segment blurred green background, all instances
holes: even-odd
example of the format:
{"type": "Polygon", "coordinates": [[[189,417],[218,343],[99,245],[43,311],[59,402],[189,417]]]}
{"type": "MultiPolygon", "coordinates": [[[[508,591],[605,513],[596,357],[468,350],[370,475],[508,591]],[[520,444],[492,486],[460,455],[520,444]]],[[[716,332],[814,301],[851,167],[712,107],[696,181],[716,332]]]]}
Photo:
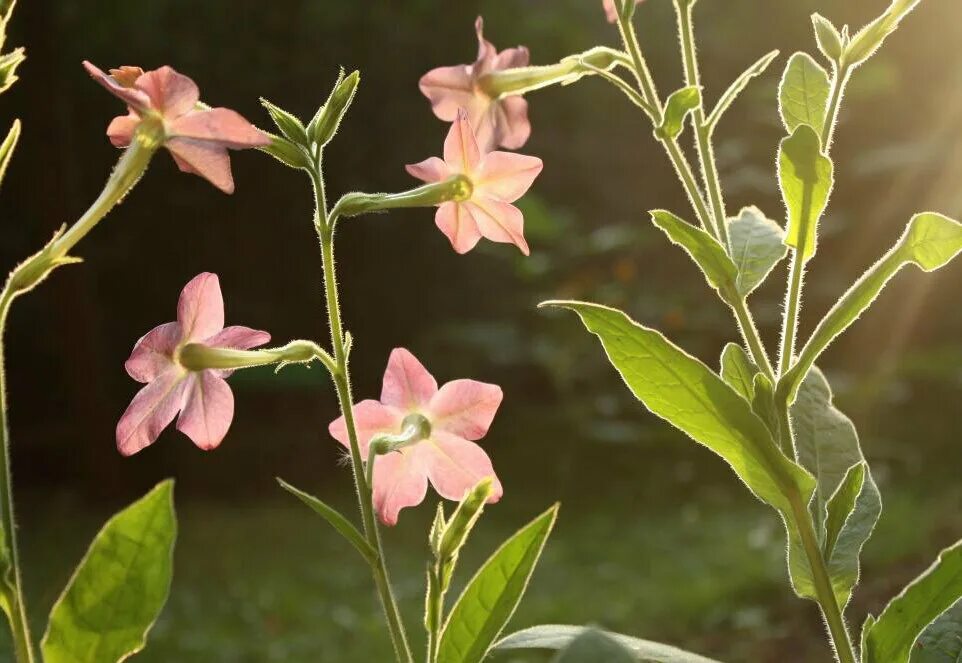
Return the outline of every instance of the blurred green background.
{"type": "MultiPolygon", "coordinates": [[[[375,396],[390,348],[408,346],[442,381],[468,376],[503,385],[507,398],[485,444],[507,489],[504,501],[488,511],[463,563],[460,582],[499,540],[557,499],[564,503],[558,527],[512,628],[545,622],[594,623],[732,661],[828,661],[815,607],[794,599],[785,580],[782,531],[773,513],[751,499],[720,460],[664,427],[633,401],[597,346],[572,319],[534,309],[546,297],[578,297],[622,307],[712,364],[737,331],[687,259],[648,224],[646,209],[668,208],[691,218],[684,196],[645,121],[618,93],[596,79],[530,96],[533,136],[523,151],[544,158],[545,171],[523,203],[532,257],[523,259],[512,246],[485,244],[466,256],[455,255],[425,209],[345,221],[338,238],[344,317],[356,341],[352,359],[357,397],[375,396]]],[[[366,569],[326,525],[277,490],[275,475],[351,510],[351,482],[325,424],[336,416],[335,398],[320,369],[240,373],[233,378],[238,413],[224,446],[206,455],[173,430],[133,459],[115,452],[113,426],[137,387],[122,367],[137,337],[173,316],[179,288],[201,270],[220,274],[230,322],[271,330],[275,338],[325,338],[318,256],[306,179],[255,152],[233,157],[237,193],[227,198],[159,154],[145,180],[78,250],[85,264],[64,269],[15,307],[7,340],[19,522],[36,630],[103,519],[165,476],[176,477],[181,525],[173,597],[138,662],[388,661],[389,654],[366,569]]],[[[398,190],[414,185],[402,165],[438,153],[445,130],[416,88],[419,76],[434,66],[470,62],[476,54],[472,20],[483,13],[488,38],[501,48],[525,43],[538,64],[617,39],[595,0],[286,0],[273,3],[217,0],[88,1],[45,0],[18,7],[9,44],[28,47],[21,81],[1,100],[0,119],[23,118],[25,131],[2,192],[4,270],[37,249],[61,223],[75,220],[98,192],[118,155],[103,132],[122,106],[88,79],[79,63],[172,65],[197,80],[207,103],[229,106],[266,127],[258,95],[308,118],[326,96],[340,66],[363,71],[358,99],[327,156],[329,191],[398,190]]],[[[956,264],[934,275],[903,274],[822,362],[836,388],[838,405],[856,421],[887,506],[870,544],[850,617],[858,624],[962,533],[958,401],[962,390],[962,268],[956,264]]],[[[837,185],[808,283],[801,334],[806,334],[838,295],[897,238],[912,212],[928,208],[958,217],[962,211],[962,10],[956,0],[926,0],[855,78],[845,101],[835,150],[837,185]]],[[[788,53],[814,49],[808,15],[815,10],[856,28],[883,10],[886,0],[701,0],[696,15],[706,95],[711,101],[760,54],[779,47],[783,56],[745,92],[719,128],[717,148],[731,214],[749,203],[782,218],[772,165],[781,127],[774,102],[777,79],[788,53]]],[[[417,635],[430,502],[386,534],[395,576],[411,631],[417,635]]],[[[681,85],[671,2],[650,0],[636,14],[643,44],[663,93],[681,85]]],[[[775,347],[784,266],[751,301],[767,341],[775,347]]]]}

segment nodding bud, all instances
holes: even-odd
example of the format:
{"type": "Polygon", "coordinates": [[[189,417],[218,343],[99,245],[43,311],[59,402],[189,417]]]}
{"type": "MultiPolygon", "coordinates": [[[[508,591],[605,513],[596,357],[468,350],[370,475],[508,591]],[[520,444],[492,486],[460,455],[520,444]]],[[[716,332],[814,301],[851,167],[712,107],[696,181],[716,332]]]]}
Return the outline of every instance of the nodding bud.
{"type": "Polygon", "coordinates": [[[408,191],[393,194],[356,192],[346,194],[337,202],[332,211],[331,216],[348,217],[391,209],[402,208],[432,207],[448,202],[464,202],[472,197],[474,188],[471,179],[462,174],[456,174],[440,182],[427,184],[408,191]]]}
{"type": "Polygon", "coordinates": [[[556,84],[567,85],[575,82],[584,76],[594,73],[598,70],[608,71],[620,63],[628,64],[624,54],[607,47],[595,47],[584,52],[566,57],[554,65],[520,67],[490,72],[478,79],[478,85],[484,93],[493,98],[523,94],[556,84]]]}
{"type": "Polygon", "coordinates": [[[180,348],[176,355],[176,361],[187,370],[198,371],[211,369],[220,370],[233,370],[275,364],[281,367],[294,363],[308,364],[316,359],[325,364],[330,370],[334,363],[327,353],[314,342],[305,340],[295,340],[283,346],[258,350],[240,350],[225,348],[210,347],[202,343],[189,343],[180,348]]]}
{"type": "Polygon", "coordinates": [[[850,68],[858,66],[874,54],[886,39],[899,25],[902,19],[918,5],[921,0],[894,0],[885,12],[856,33],[846,45],[841,60],[843,65],[850,68]]]}
{"type": "Polygon", "coordinates": [[[360,73],[356,70],[345,78],[342,70],[326,102],[317,112],[310,122],[307,128],[307,133],[311,141],[322,147],[328,143],[335,135],[343,118],[353,101],[360,79],[360,73]]]}

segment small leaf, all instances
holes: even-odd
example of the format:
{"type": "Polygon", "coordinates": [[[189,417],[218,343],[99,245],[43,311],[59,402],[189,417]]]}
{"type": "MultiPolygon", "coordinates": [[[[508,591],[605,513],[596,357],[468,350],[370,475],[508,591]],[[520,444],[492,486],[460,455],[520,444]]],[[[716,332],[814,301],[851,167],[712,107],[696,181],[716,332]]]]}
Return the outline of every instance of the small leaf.
{"type": "Polygon", "coordinates": [[[18,142],[21,131],[21,124],[19,119],[15,119],[6,137],[0,145],[0,184],[4,180],[6,172],[18,142]]]}
{"type": "Polygon", "coordinates": [[[172,556],[177,527],[173,504],[173,483],[166,480],[141,499],[112,517],[98,534],[51,612],[49,623],[41,645],[44,663],[118,663],[144,648],[147,636],[168,598],[173,568],[172,556]]]}
{"type": "Polygon", "coordinates": [[[928,626],[918,639],[912,653],[911,658],[911,663],[959,663],[962,659],[962,599],[928,626]]]}
{"type": "Polygon", "coordinates": [[[838,62],[842,55],[843,49],[843,43],[842,36],[831,22],[816,12],[811,16],[812,20],[817,44],[819,49],[826,58],[833,62],[838,62]]]}
{"type": "Polygon", "coordinates": [[[663,231],[673,243],[682,247],[699,267],[709,284],[726,300],[731,296],[737,274],[736,267],[722,245],[702,229],[684,221],[670,212],[662,210],[655,210],[650,213],[655,225],[663,231]]]}
{"type": "Polygon", "coordinates": [[[360,73],[356,70],[345,78],[342,69],[326,103],[317,112],[308,125],[307,132],[311,140],[323,147],[333,138],[352,103],[360,81],[360,73]]]}
{"type": "Polygon", "coordinates": [[[953,546],[941,552],[936,562],[889,603],[878,618],[868,620],[863,628],[862,663],[904,663],[908,661],[914,643],[924,630],[962,597],[962,540],[953,546]]]}
{"type": "Polygon", "coordinates": [[[676,138],[682,131],[687,115],[699,106],[701,99],[700,90],[696,87],[690,86],[678,90],[671,94],[667,100],[663,119],[661,125],[655,129],[655,133],[658,138],[671,140],[676,138]]]}
{"type": "Polygon", "coordinates": [[[903,18],[917,6],[920,0],[894,0],[884,13],[864,27],[852,37],[843,55],[842,62],[844,66],[851,67],[858,66],[874,54],[890,34],[896,30],[903,18]]]}
{"type": "MultiPolygon", "coordinates": [[[[754,376],[753,387],[754,396],[751,402],[752,411],[766,424],[774,439],[779,439],[779,419],[775,408],[774,387],[770,379],[762,373],[758,373],[754,376]]],[[[790,450],[784,449],[782,450],[790,453],[790,450]]]]}
{"type": "Polygon", "coordinates": [[[317,498],[292,486],[283,480],[278,478],[277,480],[281,487],[293,495],[323,518],[339,533],[354,546],[369,564],[375,564],[377,559],[376,552],[371,545],[350,521],[336,510],[317,498]]]}
{"type": "Polygon", "coordinates": [[[747,86],[752,79],[762,74],[779,54],[779,50],[774,50],[762,57],[754,63],[735,80],[724,93],[707,119],[706,123],[710,130],[714,130],[723,115],[729,108],[739,95],[747,86]]]}
{"type": "Polygon", "coordinates": [[[816,252],[817,224],[825,209],[833,186],[833,163],[821,150],[820,139],[813,128],[805,124],[800,124],[791,135],[781,141],[778,160],[778,172],[781,191],[788,213],[786,244],[796,249],[805,261],[809,260],[816,252]]]}
{"type": "Polygon", "coordinates": [[[743,208],[737,217],[729,222],[729,240],[731,257],[737,269],[736,290],[742,297],[747,296],[763,282],[777,263],[783,259],[787,253],[784,231],[779,224],[768,218],[755,206],[743,208]]]}
{"type": "Polygon", "coordinates": [[[442,632],[437,663],[477,663],[483,660],[517,608],[557,517],[558,506],[555,505],[512,536],[489,558],[469,583],[451,610],[442,632]]]}
{"type": "Polygon", "coordinates": [[[609,634],[597,629],[588,628],[579,635],[553,659],[553,663],[626,663],[637,663],[637,658],[634,653],[609,634]]]}
{"type": "Polygon", "coordinates": [[[820,134],[826,121],[828,99],[831,85],[828,73],[807,53],[797,52],[790,58],[783,75],[779,90],[779,109],[784,125],[789,133],[793,132],[801,125],[806,124],[820,134]]]}
{"type": "MultiPolygon", "coordinates": [[[[563,650],[584,633],[596,630],[589,627],[568,625],[539,625],[522,630],[507,636],[495,645],[496,651],[508,651],[534,649],[563,650]]],[[[717,661],[667,645],[620,634],[605,633],[635,654],[634,660],[649,663],[718,663],[717,661]]],[[[594,659],[598,663],[608,659],[594,659]]]]}
{"type": "Polygon", "coordinates": [[[759,371],[742,347],[734,343],[728,343],[723,350],[721,357],[721,378],[750,404],[754,398],[754,377],[759,371]]]}
{"type": "Polygon", "coordinates": [[[297,117],[264,98],[260,98],[260,102],[269,113],[274,123],[281,132],[283,136],[297,145],[307,146],[309,141],[305,127],[297,117]]]}
{"type": "Polygon", "coordinates": [[[863,462],[849,468],[842,481],[835,492],[831,497],[826,507],[825,529],[823,545],[823,554],[827,559],[832,556],[845,523],[856,507],[857,499],[864,485],[867,471],[867,464],[863,462]]]}

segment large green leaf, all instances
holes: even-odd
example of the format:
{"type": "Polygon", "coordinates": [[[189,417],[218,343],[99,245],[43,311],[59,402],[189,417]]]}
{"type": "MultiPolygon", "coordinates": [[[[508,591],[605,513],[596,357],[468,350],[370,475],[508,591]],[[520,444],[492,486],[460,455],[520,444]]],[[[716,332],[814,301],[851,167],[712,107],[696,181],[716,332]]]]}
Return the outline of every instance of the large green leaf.
{"type": "MultiPolygon", "coordinates": [[[[522,630],[507,636],[495,645],[495,650],[504,651],[535,649],[562,650],[568,647],[578,638],[596,629],[590,627],[567,625],[541,625],[522,630]]],[[[609,633],[607,634],[633,653],[635,661],[644,661],[650,663],[718,663],[717,661],[664,644],[649,641],[620,634],[609,633]]],[[[608,659],[593,659],[599,663],[608,659]]]]}
{"type": "Polygon", "coordinates": [[[873,55],[882,44],[887,36],[894,32],[903,18],[919,4],[920,0],[894,0],[884,13],[857,32],[851,39],[843,54],[842,61],[845,66],[852,67],[859,65],[873,55]]]}
{"type": "Polygon", "coordinates": [[[781,141],[778,159],[778,171],[780,188],[788,213],[787,233],[785,243],[798,251],[803,260],[809,260],[816,252],[817,224],[826,207],[833,184],[833,165],[831,160],[822,153],[819,136],[813,128],[806,124],[800,124],[791,135],[781,141]]]}
{"type": "Polygon", "coordinates": [[[783,123],[789,133],[794,132],[802,124],[808,125],[817,132],[822,132],[826,120],[828,99],[831,85],[828,73],[807,53],[797,52],[789,59],[780,84],[779,93],[779,107],[783,123]]]}
{"type": "Polygon", "coordinates": [[[924,213],[914,216],[904,234],[892,249],[863,275],[838,301],[819,323],[812,335],[799,354],[797,362],[779,381],[778,390],[789,402],[793,399],[795,390],[818,358],[833,340],[843,332],[868,308],[891,278],[906,265],[913,264],[926,272],[934,271],[951,261],[962,249],[962,224],[940,214],[932,213],[924,213]]]}
{"type": "Polygon", "coordinates": [[[477,663],[483,660],[517,608],[557,517],[558,506],[555,505],[512,536],[489,558],[469,583],[453,607],[444,626],[438,652],[438,663],[477,663]]]}
{"type": "Polygon", "coordinates": [[[960,663],[962,659],[962,599],[925,629],[915,644],[911,657],[911,663],[960,663]]]}
{"type": "Polygon", "coordinates": [[[741,346],[734,343],[729,343],[724,347],[721,357],[721,378],[750,404],[754,399],[754,378],[759,371],[741,346]]]}
{"type": "Polygon", "coordinates": [[[637,658],[633,652],[611,635],[597,629],[587,629],[579,635],[553,659],[553,663],[637,663],[637,658]]]}
{"type": "MultiPolygon", "coordinates": [[[[856,430],[851,420],[834,406],[830,385],[820,370],[815,366],[806,378],[791,409],[798,461],[816,477],[817,487],[810,505],[837,601],[842,606],[846,605],[859,576],[859,553],[874,529],[881,512],[881,497],[861,451],[856,430]]],[[[810,568],[796,540],[789,561],[793,584],[800,596],[815,598],[815,587],[810,568]]]]}
{"type": "Polygon", "coordinates": [[[730,254],[737,270],[737,276],[735,282],[737,292],[741,297],[745,297],[757,288],[767,277],[775,265],[785,257],[787,250],[785,243],[785,233],[779,224],[765,216],[756,206],[742,208],[738,217],[731,220],[728,227],[729,233],[730,254]]]}
{"type": "Polygon", "coordinates": [[[141,499],[112,517],[97,535],[64,591],[52,610],[41,648],[45,663],[118,663],[144,648],[149,631],[159,615],[168,597],[173,569],[172,555],[177,529],[173,501],[173,481],[164,481],[141,499]]]}
{"type": "Polygon", "coordinates": [[[862,645],[862,663],[904,663],[908,661],[913,645],[924,629],[958,601],[962,596],[962,540],[940,554],[936,562],[889,603],[877,619],[870,617],[863,628],[862,645]]]}
{"type": "Polygon", "coordinates": [[[664,232],[674,244],[681,246],[699,267],[709,284],[726,300],[731,298],[737,274],[736,267],[722,245],[704,230],[684,221],[670,212],[663,210],[650,211],[654,224],[664,232]]]}
{"type": "Polygon", "coordinates": [[[746,70],[734,81],[720,98],[717,104],[708,117],[706,123],[710,131],[714,129],[724,114],[752,79],[762,74],[779,54],[779,50],[774,50],[761,57],[746,70]]]}
{"type": "Polygon", "coordinates": [[[687,115],[697,107],[701,101],[701,93],[697,87],[689,86],[673,92],[669,97],[666,103],[662,122],[655,130],[656,136],[663,139],[675,139],[682,132],[687,115]]]}
{"type": "Polygon", "coordinates": [[[637,324],[621,311],[595,304],[580,302],[547,302],[546,304],[571,309],[578,314],[588,330],[599,337],[610,361],[634,394],[651,412],[662,418],[723,458],[756,496],[786,515],[793,511],[789,496],[796,496],[807,502],[814,487],[814,481],[806,471],[787,458],[776,445],[767,427],[753,412],[748,402],[703,363],[674,345],[660,333],[637,324]]]}

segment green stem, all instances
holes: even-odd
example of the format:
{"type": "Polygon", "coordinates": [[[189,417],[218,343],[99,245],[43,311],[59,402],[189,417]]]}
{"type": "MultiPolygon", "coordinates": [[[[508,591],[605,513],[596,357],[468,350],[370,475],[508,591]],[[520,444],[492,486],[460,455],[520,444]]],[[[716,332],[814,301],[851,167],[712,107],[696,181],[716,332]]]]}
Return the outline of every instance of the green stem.
{"type": "Polygon", "coordinates": [[[850,77],[851,71],[848,67],[844,67],[840,70],[836,69],[834,73],[832,86],[825,123],[821,136],[821,143],[823,151],[827,156],[830,152],[839,111],[845,88],[850,77]]]}
{"type": "Polygon", "coordinates": [[[652,75],[642,54],[636,32],[632,23],[624,18],[619,18],[618,25],[622,40],[633,64],[633,71],[645,101],[657,112],[657,118],[651,118],[656,125],[661,124],[663,109],[652,75]]]}
{"type": "Polygon", "coordinates": [[[397,660],[403,663],[413,663],[413,658],[395,597],[392,590],[380,535],[374,512],[371,488],[366,481],[354,416],[347,356],[339,306],[333,243],[333,225],[327,215],[323,180],[318,169],[312,169],[311,173],[317,207],[315,221],[321,248],[324,286],[329,325],[336,369],[333,378],[340,406],[348,433],[353,477],[360,507],[365,537],[377,553],[377,561],[372,567],[372,572],[386,620],[397,660]]]}
{"type": "Polygon", "coordinates": [[[437,562],[428,569],[428,591],[426,599],[426,612],[425,622],[427,634],[427,663],[437,663],[442,625],[442,618],[444,611],[444,596],[442,575],[443,571],[437,562]]]}

